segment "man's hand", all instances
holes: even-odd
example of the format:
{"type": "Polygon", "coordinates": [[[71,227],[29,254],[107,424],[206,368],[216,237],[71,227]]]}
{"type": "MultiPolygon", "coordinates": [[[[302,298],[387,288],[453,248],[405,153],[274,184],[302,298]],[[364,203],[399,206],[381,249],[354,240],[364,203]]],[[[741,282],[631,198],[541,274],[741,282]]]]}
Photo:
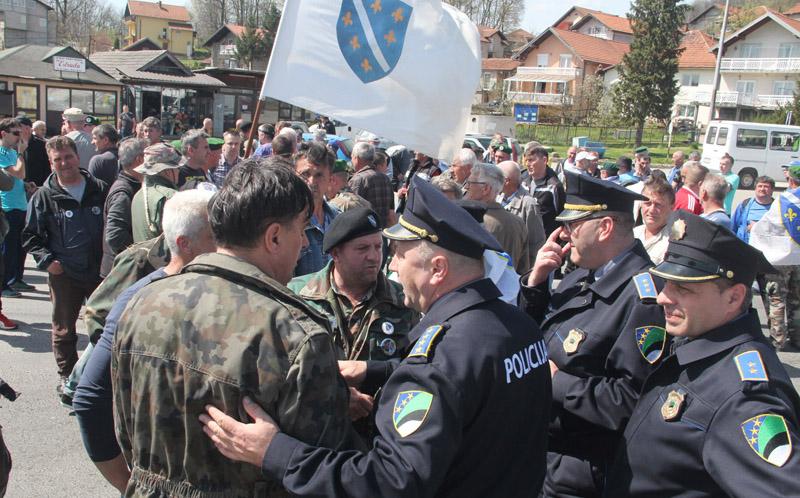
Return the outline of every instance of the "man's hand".
{"type": "Polygon", "coordinates": [[[563,248],[559,245],[558,241],[563,229],[561,226],[552,233],[537,254],[533,269],[529,275],[527,285],[533,287],[538,285],[545,281],[550,273],[560,267],[563,263],[564,259],[571,248],[571,243],[567,243],[563,248]]]}
{"type": "Polygon", "coordinates": [[[549,360],[550,371],[551,373],[551,378],[555,376],[555,375],[559,370],[558,366],[551,360],[549,360]]]}
{"type": "Polygon", "coordinates": [[[366,361],[355,361],[349,360],[347,361],[340,361],[338,362],[340,373],[349,387],[359,388],[363,382],[366,376],[366,361]]]}
{"type": "Polygon", "coordinates": [[[19,140],[17,144],[17,152],[20,156],[21,155],[27,150],[28,146],[28,140],[21,136],[20,136],[19,140]]]}
{"type": "Polygon", "coordinates": [[[47,268],[47,272],[53,275],[60,275],[64,273],[64,269],[59,261],[53,261],[47,268]]]}
{"type": "Polygon", "coordinates": [[[248,397],[244,397],[243,405],[245,410],[255,422],[248,424],[244,424],[225,414],[213,406],[206,406],[207,414],[202,414],[199,418],[203,426],[203,430],[223,455],[233,460],[249,463],[260,468],[265,454],[275,435],[279,432],[279,428],[271,417],[258,405],[248,397]]]}
{"type": "Polygon", "coordinates": [[[352,421],[355,421],[365,417],[369,416],[372,410],[374,402],[374,397],[364,394],[352,387],[349,388],[350,393],[349,408],[350,417],[352,421]]]}
{"type": "Polygon", "coordinates": [[[38,190],[38,186],[33,182],[26,182],[25,185],[25,189],[27,194],[32,195],[38,190]]]}

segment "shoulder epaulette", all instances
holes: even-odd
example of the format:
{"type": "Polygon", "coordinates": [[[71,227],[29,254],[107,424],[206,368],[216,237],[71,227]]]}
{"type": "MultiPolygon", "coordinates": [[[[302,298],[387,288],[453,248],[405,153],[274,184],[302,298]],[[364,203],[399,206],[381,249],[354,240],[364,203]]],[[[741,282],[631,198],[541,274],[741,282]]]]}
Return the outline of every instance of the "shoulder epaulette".
{"type": "Polygon", "coordinates": [[[742,381],[755,381],[760,382],[769,380],[766,368],[760,354],[757,350],[750,350],[733,357],[736,364],[740,377],[742,381]]]}
{"type": "Polygon", "coordinates": [[[633,281],[636,287],[640,300],[644,301],[647,300],[656,300],[658,293],[654,280],[649,272],[645,272],[634,276],[633,281]]]}
{"type": "Polygon", "coordinates": [[[408,358],[421,358],[428,359],[432,353],[437,339],[442,335],[446,328],[444,325],[438,324],[427,327],[413,347],[407,357],[408,358]]]}

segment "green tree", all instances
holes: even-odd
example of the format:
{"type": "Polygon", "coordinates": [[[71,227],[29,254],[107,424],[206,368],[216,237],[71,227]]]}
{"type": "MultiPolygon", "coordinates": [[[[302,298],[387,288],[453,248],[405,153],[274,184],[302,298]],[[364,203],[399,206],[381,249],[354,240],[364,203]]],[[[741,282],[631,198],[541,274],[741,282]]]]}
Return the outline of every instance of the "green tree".
{"type": "Polygon", "coordinates": [[[619,67],[620,81],[614,87],[614,102],[617,112],[636,128],[636,146],[641,145],[645,123],[648,118],[663,120],[668,119],[679,88],[676,78],[679,57],[681,52],[680,45],[687,6],[679,4],[679,0],[634,0],[628,15],[634,32],[630,50],[624,57],[619,67]]]}
{"type": "Polygon", "coordinates": [[[269,1],[268,5],[263,10],[261,17],[261,25],[264,42],[265,53],[271,54],[280,20],[281,16],[281,11],[276,1],[269,1]]]}
{"type": "Polygon", "coordinates": [[[253,62],[259,55],[266,53],[266,41],[262,30],[256,27],[252,18],[245,24],[245,29],[240,38],[236,39],[236,53],[239,64],[251,70],[253,62]]]}

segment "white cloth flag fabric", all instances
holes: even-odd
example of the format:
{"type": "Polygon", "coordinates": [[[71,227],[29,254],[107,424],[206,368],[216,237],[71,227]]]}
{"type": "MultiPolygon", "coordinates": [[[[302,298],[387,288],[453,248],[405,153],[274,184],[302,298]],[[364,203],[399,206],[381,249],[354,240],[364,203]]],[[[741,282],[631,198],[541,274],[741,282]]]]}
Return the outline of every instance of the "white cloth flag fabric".
{"type": "Polygon", "coordinates": [[[799,200],[792,192],[786,191],[780,196],[791,196],[791,198],[781,199],[780,197],[773,202],[769,210],[754,226],[751,230],[749,241],[750,245],[761,251],[769,262],[776,266],[787,266],[800,265],[800,246],[790,235],[787,230],[783,219],[786,214],[782,208],[782,200],[791,202],[790,206],[799,200]]]}
{"type": "Polygon", "coordinates": [[[362,128],[427,155],[449,161],[461,147],[469,119],[471,104],[479,82],[481,63],[480,39],[476,26],[460,11],[437,0],[288,0],[285,5],[261,93],[262,98],[271,97],[346,122],[355,129],[362,128]]]}

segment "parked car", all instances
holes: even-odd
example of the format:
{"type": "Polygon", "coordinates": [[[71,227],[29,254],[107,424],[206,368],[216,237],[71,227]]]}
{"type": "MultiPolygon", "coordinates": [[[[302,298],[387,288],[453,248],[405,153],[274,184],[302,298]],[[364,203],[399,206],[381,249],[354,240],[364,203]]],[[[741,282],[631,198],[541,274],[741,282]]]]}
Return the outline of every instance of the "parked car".
{"type": "Polygon", "coordinates": [[[598,153],[599,158],[603,158],[606,151],[605,145],[603,142],[591,141],[587,137],[583,136],[581,137],[574,137],[572,140],[572,146],[584,149],[588,151],[598,153]]]}
{"type": "Polygon", "coordinates": [[[778,181],[784,181],[781,166],[798,157],[797,147],[800,136],[800,126],[793,126],[733,121],[714,121],[709,123],[704,142],[701,163],[711,170],[719,171],[719,161],[726,153],[735,159],[733,169],[740,177],[740,189],[753,190],[757,176],[767,175],[778,181]]]}

